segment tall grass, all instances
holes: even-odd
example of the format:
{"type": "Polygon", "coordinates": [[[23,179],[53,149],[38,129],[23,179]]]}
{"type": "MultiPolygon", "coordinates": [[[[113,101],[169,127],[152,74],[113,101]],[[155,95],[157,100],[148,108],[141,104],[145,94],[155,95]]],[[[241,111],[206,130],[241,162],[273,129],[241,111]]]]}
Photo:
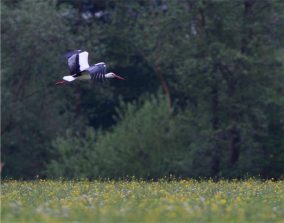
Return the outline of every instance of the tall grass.
{"type": "Polygon", "coordinates": [[[47,180],[25,181],[3,180],[1,186],[1,207],[2,213],[1,218],[2,222],[44,222],[48,223],[53,222],[144,222],[266,222],[283,222],[284,216],[284,181],[260,181],[251,179],[243,181],[224,181],[214,182],[210,180],[199,181],[193,180],[162,180],[155,182],[148,182],[140,180],[124,181],[56,181],[47,180]]]}

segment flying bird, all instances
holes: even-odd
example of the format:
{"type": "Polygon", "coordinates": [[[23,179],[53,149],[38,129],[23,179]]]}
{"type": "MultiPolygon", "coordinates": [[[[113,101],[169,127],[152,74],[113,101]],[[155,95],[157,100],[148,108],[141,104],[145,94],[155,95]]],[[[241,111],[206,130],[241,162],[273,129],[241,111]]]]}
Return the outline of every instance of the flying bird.
{"type": "Polygon", "coordinates": [[[67,60],[70,74],[71,75],[63,76],[63,80],[57,82],[56,84],[62,84],[74,81],[75,80],[102,80],[114,78],[125,80],[124,78],[112,72],[107,73],[106,71],[107,65],[103,62],[98,63],[92,66],[89,66],[88,59],[89,52],[80,50],[74,50],[76,51],[71,51],[66,53],[65,56],[67,60]]]}

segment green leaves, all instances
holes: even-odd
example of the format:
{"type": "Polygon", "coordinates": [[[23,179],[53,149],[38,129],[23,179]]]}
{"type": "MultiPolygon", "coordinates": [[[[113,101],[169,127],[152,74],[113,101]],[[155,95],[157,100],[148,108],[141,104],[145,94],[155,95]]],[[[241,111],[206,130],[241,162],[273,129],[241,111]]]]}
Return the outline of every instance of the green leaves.
{"type": "Polygon", "coordinates": [[[281,176],[283,169],[280,164],[283,160],[283,105],[283,55],[282,44],[283,4],[277,1],[170,1],[114,2],[86,1],[82,2],[64,1],[53,2],[25,0],[11,4],[3,3],[2,26],[2,97],[3,101],[2,138],[5,176],[32,176],[39,172],[44,174],[47,162],[49,176],[80,176],[94,178],[101,176],[116,177],[131,174],[144,177],[156,177],[172,173],[184,176],[210,176],[225,177],[261,174],[265,176],[281,176]],[[64,51],[78,47],[90,52],[90,63],[105,61],[108,65],[108,70],[126,77],[126,81],[121,82],[112,80],[106,83],[76,83],[56,88],[51,84],[67,72],[66,63],[60,56],[64,51]],[[94,16],[86,22],[81,14],[86,10],[94,16]],[[93,14],[102,10],[104,17],[98,18],[93,14]]]}
{"type": "Polygon", "coordinates": [[[68,118],[64,111],[67,106],[66,99],[60,102],[58,99],[68,97],[68,90],[64,92],[62,90],[55,87],[54,82],[62,76],[67,70],[63,59],[61,60],[61,53],[65,51],[70,42],[66,36],[69,30],[63,21],[59,11],[54,10],[55,4],[42,1],[34,1],[26,0],[18,3],[13,7],[4,6],[2,38],[3,48],[2,48],[4,67],[2,83],[2,89],[4,93],[2,95],[3,103],[7,105],[2,111],[3,119],[2,125],[3,129],[2,135],[3,155],[6,166],[4,173],[6,176],[31,177],[41,173],[47,160],[49,151],[48,150],[50,140],[65,129],[66,125],[70,125],[71,113],[68,118]]]}

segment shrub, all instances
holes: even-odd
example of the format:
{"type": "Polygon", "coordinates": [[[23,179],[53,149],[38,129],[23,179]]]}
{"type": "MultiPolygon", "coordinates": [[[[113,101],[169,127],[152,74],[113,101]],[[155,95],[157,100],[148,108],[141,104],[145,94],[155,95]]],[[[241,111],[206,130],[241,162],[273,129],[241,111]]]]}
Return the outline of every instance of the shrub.
{"type": "Polygon", "coordinates": [[[181,173],[181,164],[186,157],[183,145],[184,141],[179,139],[181,135],[178,131],[174,116],[169,112],[166,100],[162,97],[150,96],[149,100],[138,101],[133,103],[121,104],[117,117],[117,125],[112,129],[103,133],[101,130],[96,132],[89,127],[84,134],[73,133],[67,132],[66,137],[56,139],[53,144],[56,156],[49,165],[48,172],[50,176],[79,177],[86,177],[90,178],[107,177],[113,178],[131,176],[147,178],[155,178],[171,174],[176,174],[181,173]]]}

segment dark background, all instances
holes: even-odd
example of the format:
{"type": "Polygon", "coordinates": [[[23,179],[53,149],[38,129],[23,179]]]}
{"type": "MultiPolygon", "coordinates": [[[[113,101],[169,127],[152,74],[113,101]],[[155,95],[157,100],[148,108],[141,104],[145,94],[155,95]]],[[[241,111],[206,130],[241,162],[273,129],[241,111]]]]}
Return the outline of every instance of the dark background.
{"type": "Polygon", "coordinates": [[[126,177],[157,178],[166,176],[185,177],[241,178],[246,177],[278,178],[284,175],[284,71],[283,67],[284,55],[283,41],[284,13],[284,2],[275,0],[143,0],[137,1],[127,0],[52,0],[4,0],[1,5],[1,160],[4,164],[2,177],[21,179],[46,178],[115,178],[126,177]],[[88,50],[90,65],[102,61],[107,63],[108,69],[126,78],[126,81],[112,80],[102,83],[76,82],[61,87],[53,84],[69,72],[63,54],[72,49],[88,50]]]}

